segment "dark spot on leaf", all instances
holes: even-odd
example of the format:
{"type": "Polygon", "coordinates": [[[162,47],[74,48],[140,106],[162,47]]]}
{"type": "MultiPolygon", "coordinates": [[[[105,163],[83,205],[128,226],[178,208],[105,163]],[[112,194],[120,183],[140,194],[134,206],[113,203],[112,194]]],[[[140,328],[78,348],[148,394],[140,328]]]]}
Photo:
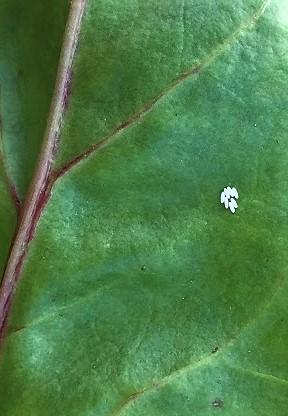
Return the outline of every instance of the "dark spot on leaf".
{"type": "Polygon", "coordinates": [[[212,406],[215,408],[223,408],[224,404],[223,400],[219,399],[216,399],[212,402],[212,406]]]}
{"type": "Polygon", "coordinates": [[[142,394],[140,393],[143,393],[143,391],[138,391],[136,392],[135,392],[128,396],[122,404],[121,407],[122,408],[128,404],[129,403],[135,400],[137,400],[138,396],[142,394]]]}
{"type": "Polygon", "coordinates": [[[27,327],[25,326],[18,326],[14,328],[11,330],[11,333],[15,333],[23,330],[27,327]]]}
{"type": "Polygon", "coordinates": [[[216,353],[217,351],[218,353],[219,348],[220,347],[216,346],[212,349],[212,354],[216,353]]]}
{"type": "Polygon", "coordinates": [[[129,402],[133,400],[138,397],[141,392],[136,392],[132,394],[127,398],[127,402],[129,402]]]}

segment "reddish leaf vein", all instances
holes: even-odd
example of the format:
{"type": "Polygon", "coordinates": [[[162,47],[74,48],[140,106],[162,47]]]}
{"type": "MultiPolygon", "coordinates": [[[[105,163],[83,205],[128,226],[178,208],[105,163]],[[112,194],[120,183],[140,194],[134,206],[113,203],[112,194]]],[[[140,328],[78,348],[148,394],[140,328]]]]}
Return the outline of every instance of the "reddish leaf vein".
{"type": "Polygon", "coordinates": [[[85,7],[85,0],[72,0],[63,43],[55,87],[46,129],[35,175],[25,201],[17,234],[14,242],[3,278],[0,293],[0,339],[4,338],[3,337],[5,325],[11,307],[11,303],[16,286],[30,242],[33,237],[36,226],[41,213],[49,197],[54,178],[52,174],[52,163],[57,149],[59,133],[60,131],[64,112],[67,104],[73,59],[78,41],[81,23],[85,7]]]}
{"type": "Polygon", "coordinates": [[[86,0],[72,0],[71,6],[62,49],[54,93],[52,101],[42,148],[34,178],[24,204],[20,225],[10,255],[0,290],[0,341],[3,336],[6,322],[11,307],[11,303],[16,286],[30,242],[33,237],[39,218],[49,198],[52,187],[56,179],[63,175],[74,166],[90,155],[114,141],[122,132],[138,122],[153,109],[155,105],[171,91],[189,77],[198,73],[225,52],[238,37],[253,26],[258,20],[271,0],[265,0],[255,14],[246,21],[219,46],[201,63],[196,65],[184,72],[165,89],[147,104],[143,109],[132,116],[113,130],[110,134],[101,141],[93,145],[54,173],[51,167],[57,150],[60,131],[64,112],[67,107],[69,98],[72,73],[72,65],[79,36],[86,0]]]}

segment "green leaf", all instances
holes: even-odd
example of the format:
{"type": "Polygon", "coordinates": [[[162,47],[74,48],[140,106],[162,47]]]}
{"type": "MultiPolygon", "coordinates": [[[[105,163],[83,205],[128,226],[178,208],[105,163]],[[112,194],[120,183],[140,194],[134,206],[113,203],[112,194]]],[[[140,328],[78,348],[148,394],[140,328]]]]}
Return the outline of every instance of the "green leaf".
{"type": "Polygon", "coordinates": [[[216,414],[231,416],[286,416],[288,407],[287,244],[288,124],[286,87],[288,74],[288,9],[285,0],[217,2],[163,0],[139,2],[132,0],[78,1],[72,1],[62,49],[55,89],[37,170],[33,179],[4,276],[0,293],[1,360],[0,365],[0,414],[4,416],[53,415],[68,416],[208,416],[216,414]],[[236,186],[239,192],[239,207],[234,216],[220,204],[220,193],[226,185],[236,186]]]}
{"type": "Polygon", "coordinates": [[[11,176],[21,200],[23,199],[35,168],[35,163],[40,150],[43,133],[47,122],[47,115],[50,104],[60,51],[62,37],[68,12],[69,0],[49,0],[49,8],[47,2],[34,0],[25,1],[21,0],[0,0],[0,111],[2,123],[2,130],[3,146],[7,161],[7,165],[11,176]]]}
{"type": "Polygon", "coordinates": [[[16,195],[7,175],[6,169],[4,165],[3,157],[0,161],[0,191],[1,195],[0,206],[0,249],[0,281],[2,280],[2,276],[6,263],[7,258],[13,235],[15,231],[16,224],[17,218],[18,204],[18,200],[16,199],[16,195]]]}

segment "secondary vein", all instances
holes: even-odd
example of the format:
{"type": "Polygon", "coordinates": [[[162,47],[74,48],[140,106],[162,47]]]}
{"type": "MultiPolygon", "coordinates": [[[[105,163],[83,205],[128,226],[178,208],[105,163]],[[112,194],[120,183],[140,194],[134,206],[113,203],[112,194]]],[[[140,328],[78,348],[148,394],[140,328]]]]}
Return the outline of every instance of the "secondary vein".
{"type": "Polygon", "coordinates": [[[55,180],[67,173],[71,169],[90,156],[101,150],[108,145],[112,143],[127,130],[142,120],[147,114],[151,112],[158,103],[167,96],[185,81],[192,76],[199,74],[205,68],[213,63],[219,56],[223,55],[228,48],[242,35],[253,27],[261,17],[272,0],[265,0],[252,16],[251,16],[244,22],[228,37],[201,62],[185,70],[164,89],[156,96],[146,103],[142,109],[113,129],[109,134],[99,141],[89,146],[86,150],[69,161],[57,170],[55,172],[55,180]]]}

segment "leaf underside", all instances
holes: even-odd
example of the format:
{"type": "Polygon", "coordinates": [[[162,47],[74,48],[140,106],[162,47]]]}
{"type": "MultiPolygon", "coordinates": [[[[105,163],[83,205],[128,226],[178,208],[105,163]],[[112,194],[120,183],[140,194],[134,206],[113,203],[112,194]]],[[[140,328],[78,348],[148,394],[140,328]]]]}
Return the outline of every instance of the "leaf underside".
{"type": "MultiPolygon", "coordinates": [[[[26,241],[25,258],[1,347],[0,376],[0,416],[92,416],[207,416],[217,413],[230,416],[287,416],[288,403],[287,248],[288,236],[287,209],[288,146],[287,84],[288,68],[288,9],[285,0],[259,1],[144,0],[87,0],[76,52],[65,96],[58,147],[48,179],[49,199],[43,206],[32,241],[26,241]],[[227,185],[236,186],[239,193],[239,207],[233,216],[219,202],[220,191],[227,185]]],[[[29,66],[28,44],[39,29],[38,48],[46,46],[49,50],[41,89],[26,90],[17,76],[9,78],[14,91],[9,100],[2,95],[12,88],[3,84],[11,63],[0,44],[0,67],[3,157],[0,185],[2,200],[0,204],[0,228],[3,238],[3,267],[16,224],[17,207],[12,206],[11,183],[24,196],[41,142],[39,138],[51,99],[68,3],[52,1],[51,10],[62,9],[55,21],[36,1],[23,5],[22,40],[14,63],[27,58],[26,80],[40,69],[29,66]],[[25,126],[26,135],[33,123],[34,136],[17,136],[19,126],[25,126]],[[50,50],[46,44],[48,35],[39,36],[46,24],[51,28],[50,50]],[[5,113],[13,109],[6,119],[7,126],[15,119],[15,130],[5,130],[5,113]],[[41,103],[41,123],[31,109],[41,103]],[[25,142],[34,152],[30,159],[23,150],[25,142]],[[18,116],[26,101],[30,103],[18,116]],[[5,99],[10,105],[4,110],[5,99]]],[[[2,30],[10,34],[13,15],[9,15],[2,30]]],[[[8,1],[0,0],[0,11],[8,6],[8,1]]]]}

